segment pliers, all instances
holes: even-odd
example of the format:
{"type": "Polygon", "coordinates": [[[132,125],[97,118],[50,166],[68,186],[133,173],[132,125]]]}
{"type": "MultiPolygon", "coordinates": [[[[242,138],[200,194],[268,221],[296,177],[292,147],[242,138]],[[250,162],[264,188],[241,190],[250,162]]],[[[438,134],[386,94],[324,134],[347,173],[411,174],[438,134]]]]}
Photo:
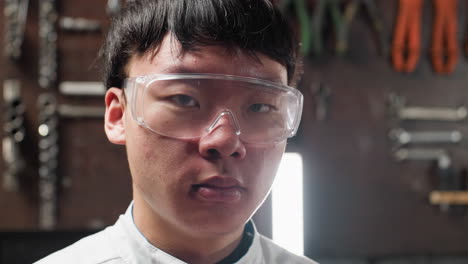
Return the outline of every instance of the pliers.
{"type": "Polygon", "coordinates": [[[339,32],[343,32],[344,19],[340,7],[340,0],[317,0],[314,10],[313,15],[311,22],[311,29],[312,33],[311,48],[314,55],[321,55],[324,49],[323,44],[324,42],[322,38],[325,18],[326,12],[329,10],[333,26],[333,29],[336,35],[337,42],[339,38],[339,32]]]}
{"type": "Polygon", "coordinates": [[[379,14],[377,6],[374,0],[350,0],[347,4],[344,10],[343,17],[337,36],[336,52],[339,54],[343,54],[347,52],[348,45],[347,42],[349,26],[354,18],[361,4],[365,10],[378,39],[380,52],[381,55],[386,55],[388,50],[387,39],[384,28],[384,24],[379,14]]]}
{"type": "Polygon", "coordinates": [[[288,12],[290,7],[294,4],[294,11],[296,14],[298,19],[300,34],[300,50],[302,54],[307,55],[310,49],[311,34],[310,23],[310,19],[307,9],[308,11],[306,0],[281,0],[278,5],[280,10],[284,13],[288,12]]]}
{"type": "Polygon", "coordinates": [[[312,16],[309,15],[308,10],[308,5],[309,1],[303,0],[282,0],[279,7],[285,12],[294,2],[294,10],[298,19],[300,29],[301,43],[301,51],[304,55],[308,55],[312,52],[314,55],[318,55],[322,54],[324,47],[323,38],[322,38],[326,12],[329,10],[337,40],[338,38],[338,32],[344,31],[341,28],[344,22],[343,16],[340,7],[340,0],[314,0],[314,7],[312,16]]]}
{"type": "Polygon", "coordinates": [[[448,74],[454,71],[457,63],[459,50],[457,42],[457,0],[433,0],[435,14],[432,35],[432,45],[431,54],[433,67],[436,72],[440,74],[448,74]]]}
{"type": "Polygon", "coordinates": [[[420,58],[421,42],[421,30],[422,8],[423,0],[399,0],[399,7],[392,45],[392,59],[393,65],[396,71],[409,73],[414,71],[420,58]]]}
{"type": "Polygon", "coordinates": [[[346,53],[348,45],[347,41],[349,24],[351,23],[361,4],[363,4],[372,22],[372,25],[379,36],[379,40],[382,54],[385,54],[387,49],[386,40],[383,30],[383,23],[377,11],[378,10],[375,4],[375,0],[353,0],[349,1],[339,0],[315,0],[313,12],[311,18],[307,11],[308,7],[306,0],[282,0],[280,7],[284,12],[294,1],[295,8],[295,12],[297,16],[300,28],[301,42],[301,51],[306,55],[312,53],[315,55],[322,55],[324,47],[323,33],[327,14],[329,13],[331,20],[332,30],[335,34],[335,52],[340,55],[346,53]],[[344,5],[343,9],[340,7],[344,5]]]}
{"type": "Polygon", "coordinates": [[[372,25],[379,36],[380,42],[381,52],[385,54],[386,47],[385,38],[383,30],[383,23],[378,14],[374,0],[352,0],[348,1],[338,0],[317,0],[317,1],[312,20],[312,49],[315,55],[320,55],[323,50],[323,42],[322,37],[323,23],[326,11],[329,10],[335,34],[335,54],[342,55],[347,52],[348,46],[348,36],[349,26],[362,3],[372,21],[372,25]],[[345,6],[342,9],[341,6],[345,6]]]}

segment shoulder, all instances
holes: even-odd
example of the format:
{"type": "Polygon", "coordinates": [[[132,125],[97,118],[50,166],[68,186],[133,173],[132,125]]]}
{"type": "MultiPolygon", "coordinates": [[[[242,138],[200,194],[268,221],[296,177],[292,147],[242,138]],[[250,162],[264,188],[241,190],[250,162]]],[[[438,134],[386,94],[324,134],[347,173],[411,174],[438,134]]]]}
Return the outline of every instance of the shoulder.
{"type": "Polygon", "coordinates": [[[72,264],[75,263],[98,264],[110,264],[125,263],[119,256],[113,247],[108,235],[108,233],[112,227],[105,228],[105,230],[84,238],[71,245],[48,256],[35,263],[36,264],[51,264],[68,263],[72,264]]]}
{"type": "Polygon", "coordinates": [[[297,255],[283,248],[275,243],[271,240],[257,233],[259,236],[259,241],[263,252],[263,256],[267,264],[268,263],[280,263],[301,264],[319,264],[306,257],[297,255]]]}

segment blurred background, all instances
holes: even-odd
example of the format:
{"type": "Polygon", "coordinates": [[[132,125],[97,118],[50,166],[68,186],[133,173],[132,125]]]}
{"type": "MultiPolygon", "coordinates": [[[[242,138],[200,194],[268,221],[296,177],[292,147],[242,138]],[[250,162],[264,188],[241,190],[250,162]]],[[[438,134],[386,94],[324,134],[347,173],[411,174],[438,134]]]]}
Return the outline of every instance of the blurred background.
{"type": "MultiPolygon", "coordinates": [[[[276,0],[293,25],[301,42],[301,51],[304,56],[303,77],[297,86],[304,93],[304,111],[299,134],[289,142],[287,151],[301,156],[300,199],[300,218],[303,229],[300,243],[304,254],[324,264],[419,264],[430,263],[451,264],[468,263],[468,108],[468,67],[466,57],[468,53],[468,4],[465,0],[276,0]]],[[[2,0],[0,4],[0,44],[2,52],[0,67],[2,122],[2,151],[0,163],[0,263],[30,263],[81,238],[114,223],[131,202],[131,183],[124,148],[108,143],[103,130],[104,88],[100,82],[100,66],[97,55],[112,16],[126,3],[122,0],[83,0],[79,1],[39,0],[2,0]]],[[[272,200],[287,200],[287,196],[269,199],[254,217],[258,229],[267,236],[274,237],[274,216],[284,219],[294,218],[287,213],[275,212],[272,200]]]]}

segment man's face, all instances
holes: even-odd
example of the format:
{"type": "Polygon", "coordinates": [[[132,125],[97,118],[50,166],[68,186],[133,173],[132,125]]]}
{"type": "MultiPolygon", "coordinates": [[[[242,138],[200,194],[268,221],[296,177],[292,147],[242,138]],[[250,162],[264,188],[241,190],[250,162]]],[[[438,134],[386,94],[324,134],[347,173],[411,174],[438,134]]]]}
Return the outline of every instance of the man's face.
{"type": "MultiPolygon", "coordinates": [[[[121,122],[120,140],[115,140],[115,133],[107,133],[112,142],[126,145],[132,178],[135,203],[142,202],[144,206],[135,204],[135,208],[148,208],[147,217],[154,217],[157,222],[176,227],[183,232],[194,235],[217,235],[241,230],[247,221],[264,200],[269,191],[280,160],[285,148],[286,142],[257,146],[243,143],[235,133],[229,118],[223,118],[214,130],[200,138],[187,140],[168,137],[157,134],[137,124],[132,118],[128,105],[122,104],[124,111],[121,122]]],[[[199,51],[179,55],[180,48],[175,40],[167,35],[156,54],[132,58],[127,69],[130,78],[155,73],[206,73],[225,74],[264,79],[287,84],[287,73],[283,66],[263,55],[257,54],[259,61],[242,53],[227,53],[225,48],[217,46],[201,47],[199,51]]],[[[215,103],[227,100],[231,105],[236,103],[235,90],[220,86],[212,95],[215,103]]],[[[106,113],[106,123],[110,123],[108,116],[113,116],[106,113]]]]}

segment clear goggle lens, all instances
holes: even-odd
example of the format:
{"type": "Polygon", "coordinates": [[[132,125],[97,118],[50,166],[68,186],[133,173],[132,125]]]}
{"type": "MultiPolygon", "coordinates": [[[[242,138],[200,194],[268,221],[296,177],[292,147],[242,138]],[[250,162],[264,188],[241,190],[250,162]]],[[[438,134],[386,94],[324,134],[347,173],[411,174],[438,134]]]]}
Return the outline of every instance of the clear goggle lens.
{"type": "Polygon", "coordinates": [[[155,74],[126,79],[125,90],[131,109],[133,118],[141,125],[160,135],[182,139],[192,139],[201,137],[209,133],[222,123],[228,121],[242,142],[256,144],[279,142],[291,137],[296,133],[301,118],[303,97],[297,89],[258,79],[226,75],[208,74],[155,74]]]}

